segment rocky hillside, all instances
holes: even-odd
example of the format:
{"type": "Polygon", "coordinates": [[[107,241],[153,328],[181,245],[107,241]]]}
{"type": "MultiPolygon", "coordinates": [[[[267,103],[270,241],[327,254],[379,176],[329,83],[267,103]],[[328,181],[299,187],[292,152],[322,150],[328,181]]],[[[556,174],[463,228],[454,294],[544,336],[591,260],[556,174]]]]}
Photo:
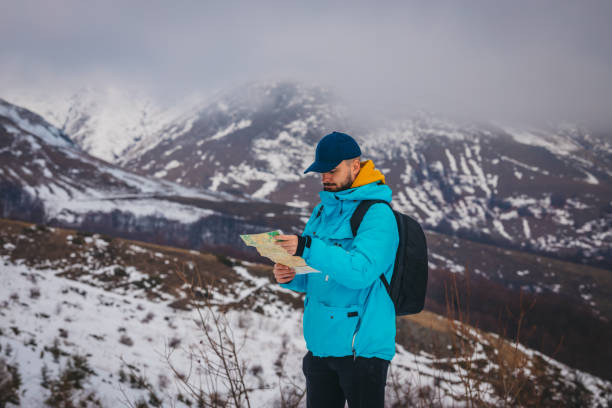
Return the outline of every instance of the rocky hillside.
{"type": "MultiPolygon", "coordinates": [[[[299,169],[307,165],[311,148],[325,131],[341,121],[341,109],[331,93],[325,89],[290,83],[254,83],[224,94],[188,118],[172,124],[159,133],[128,148],[116,162],[126,167],[162,178],[174,180],[189,186],[205,186],[215,191],[228,191],[257,198],[270,198],[279,197],[279,190],[285,184],[300,181],[299,169]]],[[[301,201],[288,199],[284,202],[300,205],[301,201]]],[[[317,183],[310,182],[312,190],[317,183]]]]}
{"type": "Polygon", "coordinates": [[[219,246],[239,243],[238,234],[270,228],[270,213],[277,218],[276,227],[289,229],[302,214],[299,210],[278,204],[255,203],[251,206],[243,199],[230,194],[186,187],[176,183],[139,175],[89,155],[76,144],[62,131],[51,125],[35,113],[0,100],[0,216],[83,229],[87,229],[124,236],[190,247],[219,246]]]}
{"type": "MultiPolygon", "coordinates": [[[[120,404],[187,407],[201,401],[236,401],[222,372],[217,372],[219,360],[211,355],[210,332],[240,347],[226,362],[241,376],[232,384],[242,387],[239,402],[253,406],[304,406],[304,384],[299,363],[305,351],[301,330],[301,297],[272,283],[270,267],[204,253],[38,225],[2,220],[0,224],[0,272],[3,283],[0,293],[2,324],[0,331],[0,373],[1,401],[23,406],[116,406],[120,404]]],[[[611,403],[612,384],[558,362],[542,354],[462,323],[463,317],[456,320],[425,311],[418,315],[398,320],[398,345],[389,376],[387,400],[390,406],[454,406],[468,404],[479,406],[604,406],[611,403]]]]}
{"type": "MultiPolygon", "coordinates": [[[[164,180],[173,177],[178,167],[161,178],[141,176],[90,156],[69,140],[65,134],[33,113],[4,102],[0,121],[3,147],[0,154],[1,207],[3,216],[194,249],[207,249],[248,259],[257,259],[240,242],[238,234],[279,228],[299,234],[319,185],[316,177],[300,178],[300,170],[310,162],[313,146],[326,126],[343,121],[341,113],[330,114],[337,101],[324,89],[284,84],[257,84],[231,92],[202,111],[202,118],[163,134],[157,145],[153,136],[130,150],[135,158],[158,154],[165,160],[163,150],[190,134],[196,141],[199,134],[223,119],[228,131],[202,138],[208,155],[225,154],[222,160],[189,172],[189,166],[180,166],[193,181],[178,176],[177,180],[197,187],[188,187],[164,180]],[[252,181],[236,185],[245,191],[229,188],[224,175],[216,185],[198,174],[206,168],[213,173],[233,168],[225,160],[246,160],[251,167],[242,175],[257,176],[257,171],[282,162],[285,151],[298,161],[287,161],[287,171],[266,171],[258,188],[252,181]],[[231,123],[243,114],[253,122],[239,130],[231,123]],[[269,149],[262,155],[248,153],[249,144],[269,149]],[[246,196],[202,189],[197,183],[219,190],[232,191],[246,196]],[[277,203],[248,197],[248,192],[281,202],[277,203]],[[302,130],[281,130],[287,121],[302,130]],[[266,145],[276,130],[280,138],[274,143],[266,145]],[[252,126],[261,126],[256,137],[249,133],[252,126]],[[266,130],[273,117],[278,128],[266,130]],[[307,122],[300,121],[305,108],[309,114],[307,122]],[[266,180],[277,187],[261,189],[266,180]],[[241,134],[245,138],[239,143],[230,142],[241,134]],[[292,178],[282,181],[276,175],[292,178]]],[[[573,188],[607,192],[603,170],[608,163],[605,140],[596,145],[596,136],[585,134],[579,140],[579,130],[566,128],[557,133],[517,134],[508,130],[505,137],[493,135],[502,128],[460,128],[423,116],[362,140],[364,151],[371,152],[377,162],[389,163],[390,169],[380,165],[397,194],[393,205],[420,218],[427,227],[431,270],[444,270],[486,278],[502,290],[552,297],[549,304],[567,303],[575,316],[586,310],[608,323],[612,318],[612,278],[606,269],[587,264],[606,264],[610,233],[608,208],[598,208],[606,194],[585,193],[577,198],[568,198],[573,188]],[[549,185],[539,187],[541,172],[527,175],[513,171],[511,155],[524,164],[534,160],[547,160],[569,170],[576,162],[586,169],[592,161],[590,172],[600,184],[591,184],[568,173],[564,180],[568,187],[555,187],[554,192],[538,200],[529,198],[554,185],[552,177],[564,172],[547,170],[549,185]],[[565,241],[565,251],[580,246],[582,257],[563,260],[549,258],[562,254],[551,245],[544,256],[530,254],[537,250],[536,243],[551,243],[565,241]],[[485,232],[499,231],[500,225],[511,240],[505,241],[485,232]],[[498,184],[481,184],[480,172],[498,184]],[[547,232],[545,241],[536,237],[547,232]]],[[[559,332],[532,338],[530,345],[546,352],[557,349],[559,332]]],[[[167,155],[180,163],[196,150],[180,148],[167,155]]],[[[598,364],[578,357],[570,363],[583,368],[598,364]]],[[[577,355],[570,349],[560,348],[567,358],[577,355]]],[[[487,329],[496,330],[491,321],[487,329]]]]}
{"type": "MultiPolygon", "coordinates": [[[[249,264],[227,259],[223,256],[262,261],[239,242],[238,234],[276,229],[299,233],[320,188],[318,178],[301,174],[313,158],[314,144],[330,129],[346,129],[361,141],[365,158],[373,158],[394,190],[394,206],[418,218],[427,229],[431,275],[426,308],[444,316],[454,284],[462,300],[456,307],[470,309],[463,322],[511,340],[519,336],[523,344],[572,367],[609,380],[612,355],[607,344],[612,328],[612,277],[609,272],[611,240],[610,145],[606,135],[596,135],[578,127],[565,126],[554,129],[518,130],[502,126],[449,123],[424,114],[382,123],[352,119],[328,90],[291,83],[257,83],[223,94],[218,99],[162,126],[163,130],[126,143],[114,165],[95,157],[97,133],[88,134],[82,146],[35,113],[0,100],[0,216],[40,223],[38,228],[19,231],[0,243],[14,262],[32,257],[32,236],[52,226],[79,229],[75,242],[101,247],[81,258],[66,276],[72,280],[103,268],[102,280],[112,285],[102,289],[115,291],[110,274],[125,274],[111,260],[122,251],[112,248],[102,251],[103,242],[122,242],[114,236],[203,251],[213,250],[220,264],[243,266],[253,274],[249,264]]],[[[411,348],[421,329],[401,343],[409,352],[437,354],[429,348],[411,348]]],[[[143,286],[158,287],[161,278],[136,275],[143,286]]],[[[258,297],[245,296],[250,309],[265,306],[250,302],[258,297]]],[[[137,269],[148,270],[152,256],[137,269]]],[[[41,264],[53,263],[55,258],[42,257],[41,264]]],[[[299,306],[299,298],[287,298],[289,302],[299,306]]],[[[125,289],[133,284],[118,279],[125,289]]],[[[236,292],[227,296],[239,299],[243,296],[236,292]]],[[[169,265],[161,275],[171,275],[169,265]]],[[[34,259],[28,267],[39,265],[34,259]]]]}
{"type": "Polygon", "coordinates": [[[149,136],[157,133],[168,124],[190,115],[192,110],[204,102],[198,97],[168,102],[169,107],[162,106],[159,102],[141,92],[117,87],[96,87],[88,86],[72,92],[62,89],[4,89],[1,97],[14,104],[26,107],[42,116],[51,124],[66,134],[86,151],[98,158],[108,162],[116,161],[126,148],[149,136]]]}
{"type": "Polygon", "coordinates": [[[351,133],[363,146],[364,158],[371,158],[386,175],[388,183],[395,192],[394,207],[416,217],[429,229],[474,240],[561,257],[569,260],[607,267],[612,266],[611,242],[612,184],[611,135],[594,134],[587,129],[569,125],[541,129],[519,128],[487,123],[465,123],[446,121],[423,113],[395,119],[352,117],[328,89],[289,82],[251,84],[220,95],[211,103],[127,148],[116,161],[127,169],[189,186],[246,195],[304,208],[316,205],[320,183],[316,176],[301,174],[313,158],[315,144],[325,134],[337,129],[351,133]]]}

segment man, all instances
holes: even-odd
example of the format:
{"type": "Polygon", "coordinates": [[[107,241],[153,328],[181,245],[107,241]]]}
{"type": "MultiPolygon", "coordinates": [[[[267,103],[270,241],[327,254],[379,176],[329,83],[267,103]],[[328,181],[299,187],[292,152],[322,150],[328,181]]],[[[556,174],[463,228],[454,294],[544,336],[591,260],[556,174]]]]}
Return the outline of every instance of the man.
{"type": "Polygon", "coordinates": [[[397,225],[392,210],[384,203],[374,204],[365,215],[355,237],[351,231],[350,218],[360,201],[375,199],[391,202],[391,190],[385,183],[384,175],[374,168],[372,160],[360,162],[361,151],[355,140],[347,134],[333,132],[322,139],[317,146],[315,162],[306,170],[320,173],[324,191],[319,192],[321,203],[316,206],[301,236],[291,235],[278,235],[278,243],[292,255],[302,256],[310,266],[322,273],[296,275],[294,269],[278,264],[274,266],[275,279],[283,286],[306,294],[303,326],[308,352],[302,361],[307,387],[307,407],[312,408],[342,408],[347,400],[350,408],[365,407],[384,407],[384,394],[388,365],[395,353],[395,311],[393,303],[379,277],[383,272],[390,283],[399,239],[397,225]]]}

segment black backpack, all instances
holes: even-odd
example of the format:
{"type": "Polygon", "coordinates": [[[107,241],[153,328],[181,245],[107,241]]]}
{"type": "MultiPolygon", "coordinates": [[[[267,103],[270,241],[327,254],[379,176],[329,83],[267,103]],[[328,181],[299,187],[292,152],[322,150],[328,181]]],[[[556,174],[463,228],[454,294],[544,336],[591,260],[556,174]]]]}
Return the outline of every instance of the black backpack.
{"type": "Polygon", "coordinates": [[[399,316],[419,313],[424,306],[428,276],[428,260],[426,239],[423,231],[418,222],[409,216],[393,210],[387,201],[380,200],[364,200],[357,207],[350,220],[353,236],[355,236],[364,217],[371,205],[378,203],[386,203],[393,211],[397,223],[399,235],[399,243],[390,285],[385,276],[381,273],[380,278],[393,302],[395,307],[396,315],[399,316]]]}

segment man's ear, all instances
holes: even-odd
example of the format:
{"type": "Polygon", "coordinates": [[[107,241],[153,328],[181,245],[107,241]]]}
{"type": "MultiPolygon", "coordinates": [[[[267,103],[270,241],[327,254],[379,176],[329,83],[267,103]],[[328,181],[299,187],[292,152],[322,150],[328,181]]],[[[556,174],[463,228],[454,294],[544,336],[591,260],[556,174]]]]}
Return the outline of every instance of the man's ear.
{"type": "Polygon", "coordinates": [[[355,176],[360,171],[361,163],[360,165],[360,160],[361,159],[357,158],[352,161],[353,171],[355,172],[355,176]]]}

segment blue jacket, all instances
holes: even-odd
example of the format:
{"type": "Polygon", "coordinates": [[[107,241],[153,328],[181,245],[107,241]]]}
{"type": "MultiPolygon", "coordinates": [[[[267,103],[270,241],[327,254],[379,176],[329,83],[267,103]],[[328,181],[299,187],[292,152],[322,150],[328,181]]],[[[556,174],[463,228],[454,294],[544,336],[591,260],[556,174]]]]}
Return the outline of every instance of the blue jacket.
{"type": "MultiPolygon", "coordinates": [[[[320,191],[321,203],[315,207],[303,233],[311,237],[311,248],[305,248],[302,256],[308,265],[322,272],[299,275],[283,286],[305,294],[303,327],[307,348],[317,357],[353,355],[391,360],[395,353],[395,308],[379,276],[383,272],[390,283],[399,239],[396,221],[391,209],[385,204],[375,204],[367,211],[355,238],[350,227],[350,218],[360,201],[367,199],[379,199],[391,202],[391,189],[380,181],[376,181],[339,192],[320,191]],[[321,204],[324,208],[317,218],[321,204]]],[[[368,165],[359,172],[367,171],[378,172],[369,160],[368,165]]]]}

